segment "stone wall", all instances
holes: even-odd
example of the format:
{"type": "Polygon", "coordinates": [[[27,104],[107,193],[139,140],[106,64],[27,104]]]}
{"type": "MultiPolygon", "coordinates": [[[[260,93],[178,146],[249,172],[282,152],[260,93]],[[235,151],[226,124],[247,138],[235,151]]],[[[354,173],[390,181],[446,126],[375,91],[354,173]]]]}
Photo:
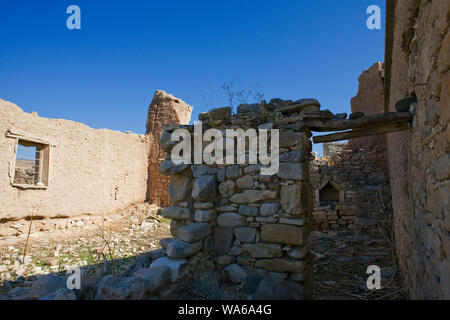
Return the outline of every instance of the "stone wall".
{"type": "Polygon", "coordinates": [[[387,2],[388,15],[387,24],[393,27],[387,31],[386,47],[386,110],[394,111],[396,102],[413,93],[417,95],[418,103],[410,109],[415,115],[411,130],[387,135],[388,153],[394,213],[394,224],[398,257],[403,277],[411,298],[420,299],[450,299],[450,205],[450,130],[448,125],[450,116],[450,37],[449,29],[450,1],[398,0],[387,2]]]}
{"type": "Polygon", "coordinates": [[[191,117],[192,107],[181,100],[163,91],[156,91],[149,107],[147,121],[146,125],[147,129],[146,133],[149,143],[149,149],[148,183],[147,200],[161,206],[167,206],[170,201],[168,194],[169,179],[165,176],[160,174],[157,168],[163,160],[164,153],[161,149],[159,144],[160,136],[163,131],[163,126],[167,124],[188,124],[191,117]]]}
{"type": "Polygon", "coordinates": [[[338,152],[348,148],[348,143],[346,142],[339,142],[334,143],[323,143],[323,158],[328,159],[333,158],[336,154],[338,152]]]}
{"type": "Polygon", "coordinates": [[[314,159],[310,165],[310,179],[314,189],[314,208],[313,215],[316,227],[323,230],[328,229],[350,228],[359,231],[368,230],[380,223],[387,222],[391,208],[391,199],[387,166],[385,159],[386,150],[377,148],[367,151],[362,149],[356,150],[345,149],[338,151],[331,157],[314,159]],[[335,201],[329,201],[329,198],[321,199],[321,192],[327,189],[335,193],[335,201]]]}
{"type": "Polygon", "coordinates": [[[147,144],[145,136],[102,129],[96,130],[79,123],[66,120],[41,118],[34,113],[26,113],[12,103],[0,99],[0,221],[23,218],[32,215],[43,217],[55,217],[74,216],[84,214],[100,214],[112,212],[126,207],[132,203],[142,202],[146,199],[147,181],[147,144]],[[17,136],[36,141],[43,141],[49,144],[48,186],[38,185],[31,188],[13,186],[17,136]]]}
{"type": "MultiPolygon", "coordinates": [[[[308,160],[311,152],[310,131],[298,124],[279,127],[280,143],[280,164],[278,173],[273,175],[261,175],[261,164],[231,165],[175,164],[170,158],[170,152],[174,145],[170,140],[170,135],[176,128],[184,128],[194,132],[193,126],[166,126],[160,143],[166,152],[165,160],[159,168],[160,172],[171,177],[169,189],[172,205],[163,209],[162,216],[172,219],[171,230],[174,239],[167,240],[164,245],[167,249],[167,264],[186,263],[203,265],[209,262],[212,268],[217,267],[222,273],[224,282],[239,283],[246,281],[258,281],[257,289],[251,294],[254,299],[302,299],[310,296],[312,275],[308,239],[312,224],[310,217],[312,206],[312,187],[309,181],[308,160]]],[[[219,108],[199,116],[199,120],[203,121],[203,130],[213,127],[222,130],[234,128],[257,128],[273,129],[275,117],[281,117],[275,110],[281,106],[295,103],[274,98],[268,105],[240,105],[236,115],[231,115],[231,108],[219,108]]],[[[306,111],[319,110],[319,105],[316,100],[309,99],[297,101],[306,111]]],[[[294,116],[304,113],[300,111],[290,116],[294,116]]]]}

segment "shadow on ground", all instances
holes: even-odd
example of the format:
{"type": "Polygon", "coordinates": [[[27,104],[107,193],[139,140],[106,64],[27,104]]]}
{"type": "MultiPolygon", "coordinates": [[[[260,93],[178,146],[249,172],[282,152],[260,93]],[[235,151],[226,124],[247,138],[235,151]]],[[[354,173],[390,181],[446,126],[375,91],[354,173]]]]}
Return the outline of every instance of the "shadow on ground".
{"type": "MultiPolygon", "coordinates": [[[[367,234],[358,235],[346,230],[339,231],[314,231],[311,236],[311,251],[314,256],[314,300],[382,300],[405,299],[406,295],[405,290],[401,285],[395,261],[395,256],[388,242],[380,233],[374,232],[367,234]],[[368,290],[366,283],[369,276],[366,272],[369,265],[378,265],[381,269],[382,283],[382,290],[368,290]]],[[[67,286],[67,279],[75,274],[64,271],[47,274],[18,278],[14,281],[4,281],[0,288],[0,300],[21,300],[25,299],[54,300],[62,299],[67,300],[91,300],[96,298],[96,291],[106,277],[114,276],[131,279],[134,273],[142,268],[149,268],[153,261],[165,255],[164,249],[159,249],[131,257],[113,260],[105,259],[103,263],[80,267],[81,281],[81,289],[69,290],[67,286]]],[[[205,269],[164,295],[164,299],[203,300],[234,300],[247,299],[256,289],[261,279],[250,277],[243,283],[239,285],[230,285],[222,283],[220,271],[205,269]]],[[[118,290],[114,297],[118,299],[133,299],[140,296],[136,296],[131,282],[118,290]]],[[[144,296],[144,299],[154,299],[154,296],[144,296]]]]}

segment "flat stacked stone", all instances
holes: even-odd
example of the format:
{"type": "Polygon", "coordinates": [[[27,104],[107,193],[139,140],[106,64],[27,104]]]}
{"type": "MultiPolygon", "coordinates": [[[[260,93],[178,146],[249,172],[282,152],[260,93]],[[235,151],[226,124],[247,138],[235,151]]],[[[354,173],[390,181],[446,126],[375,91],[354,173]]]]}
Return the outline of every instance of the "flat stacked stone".
{"type": "MultiPolygon", "coordinates": [[[[320,104],[314,99],[287,100],[275,99],[268,103],[239,106],[237,114],[231,114],[231,108],[215,109],[199,116],[204,130],[212,127],[223,131],[237,128],[244,129],[279,129],[279,169],[275,174],[267,176],[262,174],[262,163],[236,164],[239,159],[235,155],[235,164],[212,164],[174,165],[168,153],[160,169],[164,174],[172,176],[169,191],[173,205],[164,209],[161,215],[174,221],[171,225],[171,231],[176,239],[163,241],[169,260],[184,261],[191,265],[192,272],[198,272],[199,261],[207,265],[211,262],[221,270],[225,282],[242,283],[253,277],[252,270],[256,270],[259,285],[255,285],[255,297],[264,298],[274,281],[280,286],[276,293],[279,297],[298,299],[307,297],[310,290],[311,266],[307,241],[311,229],[310,220],[313,198],[311,185],[309,181],[309,160],[311,152],[310,133],[300,124],[277,127],[277,121],[282,118],[304,115],[312,119],[329,119],[330,113],[320,111],[320,104]]],[[[168,152],[175,147],[169,140],[169,134],[163,134],[164,147],[168,152]]],[[[174,271],[177,278],[184,272],[174,271]]],[[[193,126],[187,126],[188,131],[193,132],[193,126]]],[[[167,132],[175,130],[169,126],[167,132]]]]}

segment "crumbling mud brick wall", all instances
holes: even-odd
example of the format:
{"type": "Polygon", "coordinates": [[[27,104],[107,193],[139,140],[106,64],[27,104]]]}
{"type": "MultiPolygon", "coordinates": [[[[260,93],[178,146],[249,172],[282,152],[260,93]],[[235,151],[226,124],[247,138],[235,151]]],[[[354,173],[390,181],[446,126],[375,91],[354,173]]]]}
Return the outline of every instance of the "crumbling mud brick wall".
{"type": "Polygon", "coordinates": [[[415,114],[411,130],[387,135],[389,162],[394,213],[394,224],[398,257],[403,277],[411,298],[428,299],[450,299],[450,158],[450,133],[449,129],[450,109],[450,35],[449,31],[450,1],[398,0],[387,2],[388,17],[387,24],[392,27],[387,31],[386,52],[386,110],[393,111],[397,101],[413,93],[417,96],[418,103],[409,109],[415,114]]]}
{"type": "MultiPolygon", "coordinates": [[[[159,168],[162,173],[171,177],[169,191],[172,205],[163,209],[162,216],[171,219],[171,231],[174,238],[167,245],[168,264],[189,263],[196,265],[198,261],[212,262],[212,267],[221,270],[225,282],[240,283],[247,279],[259,279],[257,290],[252,293],[254,299],[301,299],[309,297],[311,293],[312,270],[308,239],[312,226],[311,214],[312,208],[312,187],[309,181],[308,163],[311,152],[310,131],[299,123],[279,127],[280,161],[278,173],[271,175],[261,175],[262,164],[233,165],[175,164],[169,156],[174,144],[170,139],[170,134],[177,128],[185,128],[193,132],[193,126],[166,125],[161,141],[162,148],[166,151],[165,160],[159,168]]],[[[301,115],[305,112],[319,111],[320,106],[315,99],[300,100],[295,102],[273,99],[270,104],[240,105],[236,115],[231,115],[231,108],[219,108],[198,116],[203,123],[203,130],[213,127],[222,130],[238,128],[245,130],[252,128],[275,129],[274,120],[281,115],[276,112],[277,108],[291,104],[299,106],[291,116],[301,115]]]]}
{"type": "Polygon", "coordinates": [[[126,207],[131,204],[145,201],[147,185],[147,166],[148,150],[145,136],[102,129],[97,131],[83,124],[67,120],[41,118],[34,113],[26,113],[12,103],[0,99],[0,220],[19,219],[29,216],[54,217],[74,216],[84,214],[100,214],[112,212],[126,207]],[[15,163],[17,143],[18,140],[41,142],[46,155],[41,164],[41,170],[45,170],[45,181],[34,185],[24,185],[24,179],[14,181],[15,167],[19,168],[21,164],[15,163]]]}
{"type": "Polygon", "coordinates": [[[161,163],[163,159],[164,153],[161,149],[159,144],[160,136],[163,131],[163,126],[167,124],[188,124],[191,117],[192,107],[181,100],[163,91],[156,91],[148,110],[148,116],[146,126],[147,130],[146,133],[149,143],[149,156],[147,200],[158,205],[163,206],[168,205],[170,200],[168,194],[169,179],[165,176],[160,174],[157,168],[161,163]]]}
{"type": "Polygon", "coordinates": [[[317,228],[322,230],[331,229],[347,228],[359,231],[367,231],[381,223],[386,223],[389,218],[391,203],[391,194],[387,164],[385,160],[387,150],[376,147],[369,151],[360,149],[349,150],[341,146],[342,150],[338,151],[330,157],[313,159],[310,164],[310,179],[314,189],[314,207],[313,216],[317,228]]]}
{"type": "MultiPolygon", "coordinates": [[[[384,68],[382,62],[376,62],[368,69],[362,72],[358,80],[359,83],[357,95],[351,99],[351,109],[352,113],[361,112],[367,115],[371,115],[384,112],[384,68]]],[[[375,136],[371,136],[351,139],[348,143],[348,148],[353,150],[358,149],[371,150],[376,147],[382,149],[386,149],[386,142],[385,135],[377,135],[375,136]]],[[[386,156],[386,163],[387,161],[387,154],[386,156]]]]}

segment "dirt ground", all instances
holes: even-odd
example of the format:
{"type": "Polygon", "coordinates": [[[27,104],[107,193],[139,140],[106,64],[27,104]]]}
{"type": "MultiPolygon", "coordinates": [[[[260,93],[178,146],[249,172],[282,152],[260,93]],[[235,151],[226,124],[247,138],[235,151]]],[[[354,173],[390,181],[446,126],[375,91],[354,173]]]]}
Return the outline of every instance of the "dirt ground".
{"type": "Polygon", "coordinates": [[[332,231],[314,231],[311,236],[311,249],[314,256],[314,299],[321,300],[385,300],[406,299],[406,290],[402,287],[393,251],[390,246],[390,242],[381,231],[375,228],[371,233],[356,234],[350,230],[332,231]],[[375,265],[381,268],[381,290],[369,290],[366,284],[367,278],[372,274],[367,274],[367,267],[375,265]]]}
{"type": "MultiPolygon", "coordinates": [[[[310,237],[312,253],[314,257],[314,294],[313,299],[318,300],[387,300],[406,299],[406,291],[401,285],[395,259],[390,247],[390,243],[378,229],[374,229],[371,233],[356,234],[351,230],[328,231],[314,231],[310,237]],[[381,290],[368,290],[366,282],[370,274],[366,273],[369,265],[378,265],[381,270],[381,290]]],[[[198,275],[187,287],[179,298],[191,300],[246,299],[250,291],[257,289],[246,286],[252,286],[251,282],[246,282],[242,285],[224,285],[220,280],[220,276],[217,272],[209,271],[198,275]]]]}
{"type": "MultiPolygon", "coordinates": [[[[170,236],[169,221],[158,215],[158,208],[145,204],[141,204],[107,217],[86,216],[56,221],[48,221],[38,220],[33,222],[25,259],[26,264],[21,263],[28,233],[29,221],[10,223],[9,228],[16,230],[16,236],[0,237],[0,294],[6,294],[14,288],[31,286],[40,275],[51,273],[64,273],[73,266],[88,268],[102,276],[109,274],[120,274],[140,255],[156,249],[160,249],[159,240],[170,236]],[[108,270],[99,267],[107,263],[108,270]]],[[[311,235],[311,250],[314,257],[314,299],[321,300],[334,299],[368,300],[375,299],[406,299],[406,294],[400,283],[393,253],[386,237],[376,230],[369,234],[356,234],[348,229],[339,231],[314,231],[311,235]],[[381,290],[367,290],[366,281],[369,276],[366,271],[371,264],[381,267],[381,290]]],[[[212,271],[198,274],[178,298],[185,299],[245,299],[247,288],[240,286],[225,286],[220,280],[219,273],[212,271]]]]}

